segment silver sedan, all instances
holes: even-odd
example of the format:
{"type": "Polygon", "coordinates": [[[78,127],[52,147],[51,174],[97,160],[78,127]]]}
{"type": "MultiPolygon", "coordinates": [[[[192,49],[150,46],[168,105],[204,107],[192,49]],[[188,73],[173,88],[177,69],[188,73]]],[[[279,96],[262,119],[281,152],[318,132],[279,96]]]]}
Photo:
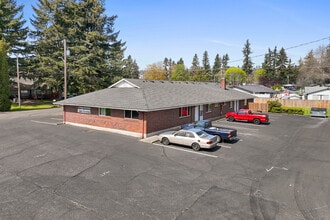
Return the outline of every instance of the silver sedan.
{"type": "Polygon", "coordinates": [[[176,144],[187,146],[191,146],[193,150],[198,151],[202,148],[210,149],[211,148],[215,147],[217,144],[217,139],[215,136],[207,134],[207,133],[199,129],[195,129],[184,130],[184,129],[177,131],[170,131],[162,133],[159,136],[159,140],[165,145],[167,145],[171,143],[176,144]]]}

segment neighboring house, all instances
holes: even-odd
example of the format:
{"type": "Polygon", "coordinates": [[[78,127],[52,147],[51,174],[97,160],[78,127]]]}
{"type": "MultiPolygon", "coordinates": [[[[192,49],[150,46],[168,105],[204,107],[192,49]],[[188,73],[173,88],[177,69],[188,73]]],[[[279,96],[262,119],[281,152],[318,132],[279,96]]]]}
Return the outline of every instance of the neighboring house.
{"type": "MultiPolygon", "coordinates": [[[[20,94],[22,99],[25,99],[30,97],[32,93],[33,89],[33,81],[29,79],[20,78],[20,94]]],[[[17,78],[11,78],[12,83],[11,83],[10,87],[11,93],[11,97],[17,97],[18,95],[18,89],[17,78]]]]}
{"type": "Polygon", "coordinates": [[[163,130],[177,127],[181,125],[203,119],[216,119],[224,116],[227,111],[231,111],[247,107],[249,102],[253,102],[253,96],[230,89],[225,89],[225,80],[220,83],[189,82],[175,81],[165,81],[134,79],[123,79],[108,87],[108,88],[75,97],[60,101],[55,103],[63,106],[63,123],[93,128],[106,130],[142,138],[156,134],[163,130]]]}
{"type": "Polygon", "coordinates": [[[260,98],[272,98],[276,92],[270,88],[266,87],[267,86],[259,85],[252,84],[250,85],[243,85],[235,86],[232,88],[238,91],[253,95],[260,98]]]}
{"type": "Polygon", "coordinates": [[[330,100],[330,87],[318,86],[315,86],[311,87],[305,87],[304,98],[304,99],[309,100],[330,100]]]}

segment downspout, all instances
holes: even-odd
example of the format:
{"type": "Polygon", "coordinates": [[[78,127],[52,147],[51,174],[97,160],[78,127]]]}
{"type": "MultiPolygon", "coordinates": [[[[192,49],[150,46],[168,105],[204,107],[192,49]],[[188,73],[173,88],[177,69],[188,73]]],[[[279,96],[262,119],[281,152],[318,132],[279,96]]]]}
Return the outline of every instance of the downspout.
{"type": "Polygon", "coordinates": [[[66,124],[66,110],[65,112],[66,109],[64,104],[63,107],[63,124],[66,124]]]}
{"type": "Polygon", "coordinates": [[[144,117],[144,112],[142,112],[142,137],[141,137],[143,140],[144,136],[144,122],[145,124],[144,120],[145,122],[144,117]]]}

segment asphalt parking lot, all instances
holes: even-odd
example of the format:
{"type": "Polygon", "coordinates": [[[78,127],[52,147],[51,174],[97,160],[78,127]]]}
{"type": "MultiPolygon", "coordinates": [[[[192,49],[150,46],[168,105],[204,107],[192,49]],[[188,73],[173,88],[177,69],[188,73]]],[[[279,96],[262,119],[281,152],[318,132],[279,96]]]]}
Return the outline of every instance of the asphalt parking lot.
{"type": "Polygon", "coordinates": [[[295,219],[329,219],[330,213],[330,171],[330,119],[275,114],[270,114],[270,125],[259,125],[221,120],[215,121],[214,125],[237,128],[239,141],[235,143],[222,143],[215,149],[195,152],[191,149],[172,145],[167,147],[153,141],[148,142],[118,134],[61,124],[61,109],[51,109],[22,112],[0,113],[0,219],[295,219]]]}

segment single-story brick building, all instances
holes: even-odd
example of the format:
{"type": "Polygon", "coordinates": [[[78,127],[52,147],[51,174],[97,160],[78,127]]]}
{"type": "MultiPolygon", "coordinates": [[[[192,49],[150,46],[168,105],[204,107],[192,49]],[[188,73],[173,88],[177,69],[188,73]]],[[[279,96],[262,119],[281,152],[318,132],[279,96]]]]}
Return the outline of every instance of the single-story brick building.
{"type": "Polygon", "coordinates": [[[133,136],[143,138],[156,134],[163,130],[180,126],[180,125],[203,119],[214,119],[223,117],[226,112],[236,110],[239,108],[246,108],[249,102],[253,102],[254,96],[230,89],[226,89],[224,80],[220,83],[168,81],[133,79],[123,79],[108,87],[108,88],[75,97],[60,101],[55,103],[63,106],[63,120],[65,124],[75,125],[111,131],[133,136]]]}

